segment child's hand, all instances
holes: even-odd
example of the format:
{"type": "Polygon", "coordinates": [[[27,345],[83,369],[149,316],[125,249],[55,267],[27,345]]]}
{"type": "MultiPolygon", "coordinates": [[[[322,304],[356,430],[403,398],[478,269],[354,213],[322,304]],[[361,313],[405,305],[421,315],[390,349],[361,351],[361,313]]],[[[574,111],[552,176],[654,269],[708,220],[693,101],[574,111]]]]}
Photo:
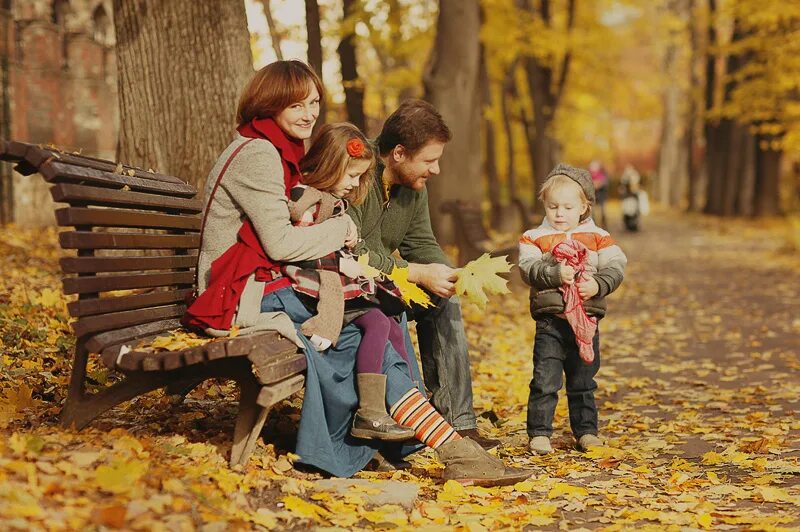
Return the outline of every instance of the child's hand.
{"type": "Polygon", "coordinates": [[[348,230],[345,239],[344,244],[348,249],[352,249],[357,243],[359,239],[358,229],[355,223],[351,218],[347,217],[346,218],[348,222],[348,230]]]}
{"type": "Polygon", "coordinates": [[[354,279],[363,276],[363,271],[361,266],[356,260],[351,257],[341,257],[339,261],[339,272],[349,278],[354,279]]]}
{"type": "Polygon", "coordinates": [[[592,277],[588,277],[585,281],[578,283],[578,290],[579,294],[584,301],[589,299],[593,297],[599,293],[599,286],[596,280],[592,277]]]}
{"type": "Polygon", "coordinates": [[[561,264],[560,270],[561,280],[562,284],[572,285],[574,283],[575,271],[571,266],[561,264]]]}

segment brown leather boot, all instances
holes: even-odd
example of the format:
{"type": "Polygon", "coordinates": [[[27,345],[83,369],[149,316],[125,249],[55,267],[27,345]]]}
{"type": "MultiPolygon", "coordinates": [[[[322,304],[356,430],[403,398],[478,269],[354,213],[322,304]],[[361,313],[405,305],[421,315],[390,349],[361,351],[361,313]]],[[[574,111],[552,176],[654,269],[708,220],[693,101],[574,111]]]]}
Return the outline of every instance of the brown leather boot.
{"type": "Polygon", "coordinates": [[[501,442],[499,440],[481,436],[477,428],[471,429],[466,429],[458,431],[459,435],[463,437],[467,437],[479,444],[482,448],[486,450],[490,450],[499,446],[501,442]]]}
{"type": "Polygon", "coordinates": [[[474,485],[488,487],[510,485],[525,480],[532,475],[534,471],[508,467],[503,462],[486,451],[477,443],[469,438],[463,438],[458,440],[449,442],[436,449],[439,459],[444,463],[445,467],[443,476],[444,480],[454,480],[465,485],[474,485]]]}
{"type": "Polygon", "coordinates": [[[356,438],[369,439],[376,439],[386,441],[402,441],[411,439],[415,437],[414,430],[398,424],[395,420],[391,418],[386,409],[386,374],[362,373],[357,375],[357,380],[359,400],[359,408],[356,413],[350,433],[356,438]]]}

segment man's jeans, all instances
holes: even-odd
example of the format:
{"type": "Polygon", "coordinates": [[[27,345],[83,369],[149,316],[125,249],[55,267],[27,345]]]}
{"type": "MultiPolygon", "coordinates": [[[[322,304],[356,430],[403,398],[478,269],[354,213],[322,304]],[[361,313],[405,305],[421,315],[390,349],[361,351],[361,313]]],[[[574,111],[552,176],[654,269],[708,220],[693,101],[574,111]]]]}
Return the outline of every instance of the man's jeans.
{"type": "Polygon", "coordinates": [[[600,367],[599,328],[593,339],[595,358],[591,364],[584,363],[579,356],[577,344],[573,331],[567,320],[553,316],[537,319],[533,358],[534,374],[530,384],[530,394],[527,413],[527,432],[529,436],[551,436],[553,431],[552,424],[558,398],[558,391],[562,385],[562,373],[566,374],[566,385],[570,424],[573,433],[577,439],[586,434],[597,434],[597,412],[593,392],[597,387],[594,377],[600,367]]]}
{"type": "Polygon", "coordinates": [[[472,429],[476,427],[476,419],[474,411],[469,357],[466,338],[462,320],[460,302],[456,296],[449,299],[433,298],[435,306],[424,309],[415,305],[411,312],[410,319],[414,319],[416,323],[423,376],[426,387],[432,394],[431,403],[456,430],[472,429]]]}

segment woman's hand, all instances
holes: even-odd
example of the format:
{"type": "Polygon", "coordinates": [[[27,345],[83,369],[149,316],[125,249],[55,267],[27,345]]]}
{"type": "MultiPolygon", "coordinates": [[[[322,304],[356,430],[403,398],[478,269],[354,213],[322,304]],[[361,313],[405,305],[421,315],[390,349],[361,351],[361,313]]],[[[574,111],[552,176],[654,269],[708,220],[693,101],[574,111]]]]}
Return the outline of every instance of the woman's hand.
{"type": "Polygon", "coordinates": [[[347,232],[345,238],[344,245],[349,249],[353,249],[357,243],[359,239],[358,229],[354,221],[350,217],[346,217],[348,223],[348,227],[347,232]]]}

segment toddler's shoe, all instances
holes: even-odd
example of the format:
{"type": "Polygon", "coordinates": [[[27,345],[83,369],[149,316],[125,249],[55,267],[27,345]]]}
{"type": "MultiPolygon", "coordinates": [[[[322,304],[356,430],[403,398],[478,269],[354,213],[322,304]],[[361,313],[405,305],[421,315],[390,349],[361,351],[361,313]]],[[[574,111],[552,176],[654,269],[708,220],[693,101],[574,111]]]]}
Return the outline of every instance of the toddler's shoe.
{"type": "Polygon", "coordinates": [[[593,434],[583,434],[577,441],[577,449],[582,452],[587,452],[590,447],[602,447],[603,443],[601,439],[597,436],[593,434]]]}
{"type": "Polygon", "coordinates": [[[545,436],[535,436],[530,439],[528,446],[530,452],[540,455],[545,455],[551,453],[553,450],[549,438],[545,436]]]}

